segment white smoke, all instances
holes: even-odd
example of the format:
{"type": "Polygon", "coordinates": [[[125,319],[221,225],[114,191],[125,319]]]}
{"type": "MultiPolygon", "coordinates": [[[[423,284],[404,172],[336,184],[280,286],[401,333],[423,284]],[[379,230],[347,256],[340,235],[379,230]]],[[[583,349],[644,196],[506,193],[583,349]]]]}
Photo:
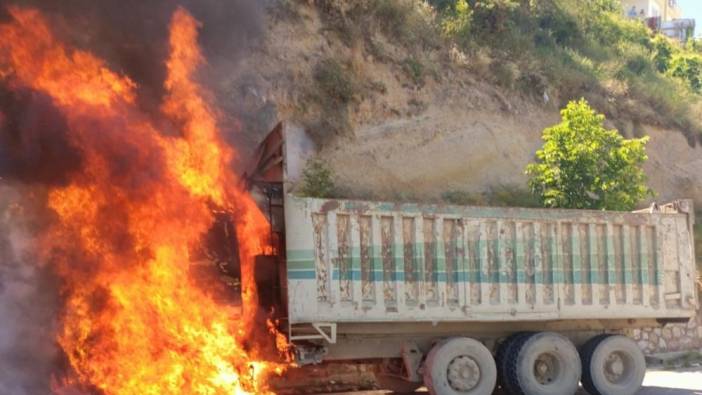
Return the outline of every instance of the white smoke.
{"type": "Polygon", "coordinates": [[[50,382],[52,373],[56,367],[58,353],[55,344],[55,315],[58,305],[58,298],[54,281],[46,267],[37,264],[32,234],[36,229],[36,219],[23,196],[17,189],[4,185],[0,178],[0,395],[46,395],[50,393],[50,382]]]}

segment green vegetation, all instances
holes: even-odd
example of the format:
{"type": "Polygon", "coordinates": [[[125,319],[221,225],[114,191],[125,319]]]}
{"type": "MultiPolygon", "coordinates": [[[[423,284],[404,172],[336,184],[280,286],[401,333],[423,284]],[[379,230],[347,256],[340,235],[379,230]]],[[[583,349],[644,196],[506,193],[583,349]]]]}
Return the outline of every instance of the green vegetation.
{"type": "MultiPolygon", "coordinates": [[[[417,1],[411,0],[372,0],[366,2],[356,2],[360,4],[365,3],[370,11],[380,23],[379,28],[384,31],[387,36],[392,38],[409,47],[414,47],[418,46],[423,49],[435,47],[439,46],[439,37],[434,27],[431,13],[423,11],[417,1]]],[[[360,5],[356,7],[364,7],[360,5]]]]}
{"type": "Polygon", "coordinates": [[[318,64],[314,71],[314,77],[321,91],[325,93],[327,98],[332,100],[337,104],[347,104],[352,101],[356,92],[355,82],[349,71],[334,59],[326,59],[318,64]]]}
{"type": "Polygon", "coordinates": [[[320,198],[329,198],[333,197],[335,191],[334,174],[325,163],[317,159],[310,159],[307,163],[302,175],[302,180],[300,192],[301,196],[320,198]]]}
{"type": "Polygon", "coordinates": [[[481,198],[464,191],[458,190],[451,190],[443,193],[441,196],[442,201],[448,204],[455,205],[467,206],[476,205],[482,205],[483,203],[481,198]]]}
{"type": "Polygon", "coordinates": [[[509,207],[521,207],[530,208],[541,207],[541,202],[532,194],[530,190],[514,185],[500,185],[489,189],[487,192],[480,194],[472,194],[462,190],[452,190],[444,192],[441,196],[441,200],[448,204],[467,206],[486,206],[509,207]]]}
{"type": "Polygon", "coordinates": [[[669,69],[670,75],[677,77],[683,80],[697,93],[702,93],[702,56],[695,54],[676,54],[671,60],[669,69]]]}
{"type": "MultiPolygon", "coordinates": [[[[680,129],[692,144],[702,130],[702,122],[694,109],[702,100],[702,42],[693,39],[686,45],[680,45],[659,34],[655,34],[641,21],[624,18],[619,0],[368,0],[355,2],[314,1],[327,30],[334,31],[348,47],[362,47],[377,60],[395,64],[420,89],[428,75],[437,80],[446,76],[447,63],[429,67],[437,62],[434,50],[452,47],[463,53],[468,66],[485,78],[507,89],[517,90],[540,101],[547,95],[551,101],[562,107],[571,100],[584,97],[599,111],[614,117],[618,125],[628,121],[680,129]],[[381,33],[388,42],[405,48],[399,54],[379,40],[377,33],[381,33]]],[[[349,85],[342,84],[338,91],[327,89],[333,96],[348,100],[349,85]]]]}
{"type": "Polygon", "coordinates": [[[405,72],[415,85],[421,87],[424,83],[424,77],[425,69],[423,64],[413,57],[407,57],[402,63],[403,71],[405,72]]]}
{"type": "MultiPolygon", "coordinates": [[[[315,103],[320,112],[317,124],[307,126],[312,136],[317,142],[321,143],[332,136],[344,134],[350,128],[349,111],[352,105],[358,102],[365,88],[351,68],[334,59],[329,58],[321,61],[317,64],[313,72],[315,89],[308,91],[309,103],[315,103]]],[[[372,85],[380,90],[381,86],[372,85]]]]}
{"type": "Polygon", "coordinates": [[[490,75],[495,82],[507,88],[516,88],[540,98],[545,92],[558,99],[562,105],[575,98],[584,97],[607,114],[616,114],[618,118],[626,118],[699,132],[702,128],[690,109],[693,104],[700,101],[702,90],[702,44],[694,40],[685,46],[679,45],[660,35],[653,34],[641,21],[625,19],[621,14],[621,4],[615,0],[429,0],[438,11],[440,30],[471,58],[472,54],[487,51],[493,60],[490,75]]]}
{"type": "Polygon", "coordinates": [[[619,210],[626,211],[632,210],[641,199],[652,194],[651,190],[646,186],[646,177],[641,166],[647,159],[645,148],[648,137],[626,140],[615,130],[607,130],[604,126],[605,115],[597,114],[584,99],[569,103],[562,113],[562,122],[543,131],[544,146],[536,153],[537,162],[527,166],[526,172],[530,177],[529,186],[546,207],[619,210]]]}

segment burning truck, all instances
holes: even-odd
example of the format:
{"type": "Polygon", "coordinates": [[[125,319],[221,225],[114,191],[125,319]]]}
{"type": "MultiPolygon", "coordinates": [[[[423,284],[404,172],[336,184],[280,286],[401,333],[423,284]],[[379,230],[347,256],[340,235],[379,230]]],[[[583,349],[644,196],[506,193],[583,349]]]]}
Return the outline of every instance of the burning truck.
{"type": "Polygon", "coordinates": [[[264,302],[279,313],[279,330],[285,333],[298,365],[354,361],[374,362],[379,385],[389,390],[406,391],[425,385],[432,394],[490,395],[498,384],[510,394],[557,395],[574,394],[581,383],[592,395],[633,395],[640,389],[646,369],[644,356],[634,341],[620,334],[623,329],[685,322],[694,316],[698,304],[692,227],[694,220],[692,201],[681,200],[633,213],[572,210],[470,207],[306,198],[295,195],[307,159],[315,155],[315,147],[302,129],[280,123],[262,143],[246,176],[249,185],[262,202],[271,225],[270,241],[276,254],[257,260],[255,275],[264,302]]]}

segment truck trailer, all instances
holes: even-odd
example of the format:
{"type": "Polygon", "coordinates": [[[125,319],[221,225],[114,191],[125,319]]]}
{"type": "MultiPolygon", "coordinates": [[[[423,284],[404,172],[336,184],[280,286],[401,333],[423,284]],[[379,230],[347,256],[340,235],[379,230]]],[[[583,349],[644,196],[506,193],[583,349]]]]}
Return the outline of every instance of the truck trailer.
{"type": "Polygon", "coordinates": [[[262,301],[277,311],[298,365],[352,362],[374,363],[379,383],[387,389],[405,391],[424,386],[434,395],[490,395],[498,384],[509,394],[542,395],[573,395],[581,384],[591,395],[633,395],[640,389],[646,369],[644,355],[635,342],[622,334],[625,330],[685,322],[695,316],[698,302],[693,234],[694,212],[691,200],[679,200],[635,212],[483,207],[312,198],[300,196],[300,181],[307,161],[315,156],[315,145],[302,128],[280,123],[262,142],[245,177],[251,190],[269,216],[275,254],[257,260],[256,275],[262,301]]]}

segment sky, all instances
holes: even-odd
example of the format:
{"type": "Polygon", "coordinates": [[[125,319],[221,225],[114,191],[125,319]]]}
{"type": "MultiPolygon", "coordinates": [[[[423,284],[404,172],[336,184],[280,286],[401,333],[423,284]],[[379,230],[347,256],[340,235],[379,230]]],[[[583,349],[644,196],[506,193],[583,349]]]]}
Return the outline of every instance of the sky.
{"type": "Polygon", "coordinates": [[[702,0],[678,0],[682,8],[684,18],[692,18],[696,19],[696,36],[702,37],[702,0]]]}

